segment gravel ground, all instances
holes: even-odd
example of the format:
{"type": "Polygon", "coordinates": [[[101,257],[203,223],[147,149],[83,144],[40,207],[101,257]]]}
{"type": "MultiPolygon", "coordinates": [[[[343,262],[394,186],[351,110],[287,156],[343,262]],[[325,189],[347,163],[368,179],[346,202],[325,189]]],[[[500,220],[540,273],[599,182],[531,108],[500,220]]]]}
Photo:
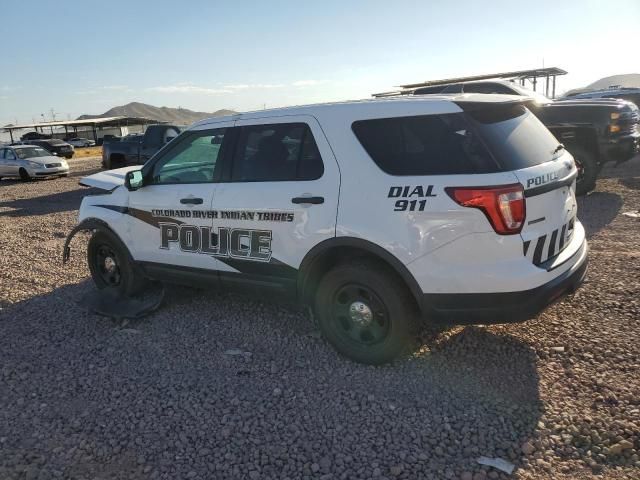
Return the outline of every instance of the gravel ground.
{"type": "Polygon", "coordinates": [[[303,310],[220,293],[172,289],[163,308],[143,321],[123,325],[88,313],[76,303],[92,286],[85,263],[84,236],[75,238],[71,264],[62,268],[60,258],[64,236],[75,224],[77,206],[86,191],[77,187],[77,178],[97,170],[98,159],[73,160],[71,178],[25,183],[1,180],[0,184],[0,479],[64,479],[361,478],[417,478],[479,480],[487,478],[640,479],[640,249],[639,220],[621,214],[640,209],[640,157],[624,166],[606,170],[596,192],[580,200],[580,216],[590,236],[591,264],[587,284],[575,295],[555,305],[536,319],[523,324],[423,332],[415,355],[380,368],[357,365],[340,357],[321,339],[303,310]],[[502,458],[517,465],[511,476],[477,464],[479,455],[502,458]]]}

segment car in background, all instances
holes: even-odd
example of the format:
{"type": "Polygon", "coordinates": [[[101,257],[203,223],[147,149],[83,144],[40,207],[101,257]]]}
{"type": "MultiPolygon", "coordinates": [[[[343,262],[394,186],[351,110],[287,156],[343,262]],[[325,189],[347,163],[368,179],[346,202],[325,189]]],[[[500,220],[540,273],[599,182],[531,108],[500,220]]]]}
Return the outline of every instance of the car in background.
{"type": "Polygon", "coordinates": [[[110,169],[121,168],[130,165],[144,164],[148,160],[157,152],[179,135],[181,130],[178,126],[172,125],[159,124],[148,126],[144,134],[132,134],[121,138],[115,142],[109,141],[104,143],[102,153],[102,166],[106,169],[110,169]]]}
{"type": "Polygon", "coordinates": [[[570,100],[575,99],[599,99],[603,98],[620,99],[630,101],[640,108],[640,87],[636,88],[622,87],[612,87],[610,88],[578,93],[572,93],[565,95],[562,99],[570,100]]]}
{"type": "Polygon", "coordinates": [[[45,134],[35,131],[31,131],[21,136],[21,140],[24,141],[36,140],[43,139],[50,139],[53,137],[50,135],[45,134]]]}
{"type": "Polygon", "coordinates": [[[104,145],[105,143],[114,142],[119,142],[121,137],[111,134],[106,134],[102,137],[98,138],[97,145],[100,146],[104,145]]]}
{"type": "Polygon", "coordinates": [[[74,147],[91,147],[96,145],[95,141],[84,138],[79,137],[75,137],[73,138],[67,139],[66,142],[74,147]]]}
{"type": "Polygon", "coordinates": [[[34,140],[29,143],[32,145],[37,145],[45,149],[49,152],[55,155],[64,157],[68,159],[72,158],[74,154],[74,150],[73,146],[59,139],[42,139],[40,140],[34,140]]]}
{"type": "Polygon", "coordinates": [[[574,98],[554,101],[539,93],[527,89],[512,82],[500,80],[482,80],[420,87],[374,95],[380,97],[405,95],[459,94],[463,93],[480,94],[500,94],[525,96],[531,98],[529,108],[568,150],[573,156],[579,170],[576,191],[578,195],[583,195],[595,189],[597,177],[603,165],[608,162],[622,163],[634,157],[640,150],[640,113],[635,104],[625,100],[609,98],[574,98]]]}
{"type": "Polygon", "coordinates": [[[12,177],[27,181],[33,178],[56,176],[67,176],[69,172],[69,166],[65,160],[53,155],[42,147],[35,145],[19,145],[15,146],[10,146],[0,147],[0,179],[4,177],[12,177]]]}

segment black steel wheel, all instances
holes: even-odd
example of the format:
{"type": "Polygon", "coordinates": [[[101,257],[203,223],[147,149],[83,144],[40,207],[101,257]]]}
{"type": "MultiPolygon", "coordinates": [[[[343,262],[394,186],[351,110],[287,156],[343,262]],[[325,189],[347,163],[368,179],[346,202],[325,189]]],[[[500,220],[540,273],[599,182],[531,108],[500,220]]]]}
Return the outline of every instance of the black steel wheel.
{"type": "Polygon", "coordinates": [[[116,287],[120,285],[121,277],[120,267],[118,264],[118,257],[109,244],[101,244],[97,246],[96,253],[93,257],[94,267],[100,276],[101,282],[110,287],[116,287]]]}
{"type": "Polygon", "coordinates": [[[365,345],[371,345],[382,342],[386,339],[390,331],[390,320],[388,312],[382,300],[369,288],[363,285],[349,283],[338,289],[334,296],[331,319],[334,323],[333,328],[340,330],[353,341],[365,345]]]}
{"type": "Polygon", "coordinates": [[[142,289],[147,284],[147,279],[134,263],[125,247],[116,235],[106,230],[96,230],[90,239],[87,250],[88,265],[94,282],[99,289],[110,288],[123,295],[133,295],[142,289]]]}
{"type": "Polygon", "coordinates": [[[361,261],[339,265],[326,273],[321,280],[316,293],[315,310],[319,326],[324,336],[340,353],[357,362],[368,364],[381,364],[391,361],[404,351],[409,344],[411,329],[415,316],[414,303],[407,288],[400,278],[386,266],[372,261],[361,261]]]}

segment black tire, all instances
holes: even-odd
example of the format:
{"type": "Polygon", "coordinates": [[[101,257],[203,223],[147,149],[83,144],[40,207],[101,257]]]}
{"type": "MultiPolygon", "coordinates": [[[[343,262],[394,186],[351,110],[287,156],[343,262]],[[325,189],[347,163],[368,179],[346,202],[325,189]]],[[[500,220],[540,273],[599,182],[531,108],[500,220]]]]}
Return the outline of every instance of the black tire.
{"type": "Polygon", "coordinates": [[[125,158],[119,155],[114,155],[109,158],[109,160],[107,168],[108,170],[115,169],[123,168],[123,167],[127,166],[125,159],[125,158]]]}
{"type": "Polygon", "coordinates": [[[112,289],[121,295],[129,296],[134,295],[144,288],[148,281],[139,269],[133,262],[126,248],[115,234],[105,230],[97,230],[92,236],[88,244],[87,253],[88,265],[93,279],[98,289],[112,289]]]}
{"type": "Polygon", "coordinates": [[[31,178],[28,173],[24,168],[20,168],[19,171],[19,175],[21,180],[24,181],[30,181],[31,179],[31,178]]]}
{"type": "Polygon", "coordinates": [[[354,361],[366,364],[377,365],[389,362],[405,351],[410,343],[411,332],[415,317],[413,302],[407,289],[401,280],[391,271],[383,265],[372,262],[362,261],[339,265],[324,275],[319,284],[315,300],[315,312],[321,332],[337,351],[354,361]]]}
{"type": "Polygon", "coordinates": [[[596,188],[596,180],[600,169],[598,165],[596,155],[587,149],[581,146],[573,146],[568,147],[570,152],[573,156],[578,168],[578,176],[576,186],[576,195],[585,195],[596,188]]]}

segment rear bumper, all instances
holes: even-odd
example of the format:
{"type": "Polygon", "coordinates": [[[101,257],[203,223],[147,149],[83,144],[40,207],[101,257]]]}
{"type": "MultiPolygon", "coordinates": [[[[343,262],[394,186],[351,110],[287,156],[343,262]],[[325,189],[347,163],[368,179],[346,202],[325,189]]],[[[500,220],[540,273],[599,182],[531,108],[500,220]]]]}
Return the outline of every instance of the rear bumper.
{"type": "Polygon", "coordinates": [[[429,319],[452,324],[490,324],[519,322],[533,318],[547,307],[567,294],[572,293],[582,284],[586,275],[588,264],[588,247],[585,240],[582,245],[569,261],[574,262],[572,267],[547,283],[533,289],[513,292],[493,293],[435,294],[424,294],[422,301],[423,311],[429,319]]]}

